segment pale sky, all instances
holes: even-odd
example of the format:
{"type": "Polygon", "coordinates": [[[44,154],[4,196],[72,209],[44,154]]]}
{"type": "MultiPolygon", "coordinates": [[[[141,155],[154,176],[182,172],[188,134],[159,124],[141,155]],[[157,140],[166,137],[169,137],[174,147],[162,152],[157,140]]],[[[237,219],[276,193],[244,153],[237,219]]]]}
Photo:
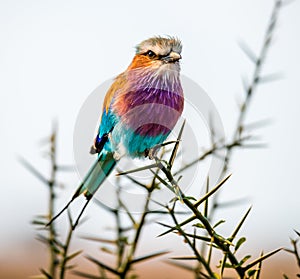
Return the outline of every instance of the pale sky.
{"type": "MultiPolygon", "coordinates": [[[[40,141],[51,132],[51,123],[56,118],[59,124],[59,162],[73,165],[73,130],[79,110],[90,93],[103,82],[117,75],[127,67],[134,54],[134,47],[141,41],[153,35],[174,35],[180,38],[183,44],[182,73],[196,82],[208,93],[222,118],[226,134],[230,135],[237,117],[237,104],[243,95],[241,77],[251,77],[253,66],[237,45],[238,40],[243,39],[258,53],[273,4],[272,0],[222,1],[162,1],[154,0],[150,2],[130,1],[12,1],[0,1],[0,83],[1,167],[0,184],[2,189],[0,199],[1,209],[0,228],[0,261],[5,256],[8,260],[17,256],[9,247],[22,247],[21,243],[33,239],[35,232],[29,223],[34,215],[44,213],[46,209],[47,196],[46,187],[21,166],[17,159],[18,154],[24,157],[44,173],[48,174],[48,163],[42,157],[46,148],[40,141]]],[[[299,163],[300,154],[299,109],[300,100],[299,93],[300,38],[299,25],[300,2],[295,2],[282,10],[272,47],[263,71],[267,74],[277,72],[284,74],[282,80],[260,86],[256,93],[247,118],[248,122],[270,118],[272,123],[256,133],[269,145],[267,149],[236,151],[231,169],[233,175],[222,195],[224,201],[247,196],[250,202],[218,212],[218,218],[229,219],[223,230],[228,233],[252,203],[253,209],[242,232],[247,238],[249,251],[266,251],[288,245],[294,229],[300,230],[299,214],[300,210],[299,163]]],[[[69,186],[58,200],[61,206],[73,192],[78,182],[77,176],[68,174],[60,179],[69,186]]],[[[93,225],[91,220],[83,230],[87,231],[93,225]]],[[[88,209],[87,213],[92,220],[93,211],[88,209]]]]}

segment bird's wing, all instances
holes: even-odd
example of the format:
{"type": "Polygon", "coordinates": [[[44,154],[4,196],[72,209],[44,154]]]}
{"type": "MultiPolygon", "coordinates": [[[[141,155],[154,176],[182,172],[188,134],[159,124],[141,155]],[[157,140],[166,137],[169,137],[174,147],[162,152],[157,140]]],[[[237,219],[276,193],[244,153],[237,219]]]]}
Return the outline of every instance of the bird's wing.
{"type": "Polygon", "coordinates": [[[121,90],[124,87],[125,83],[125,79],[124,74],[120,74],[115,80],[107,92],[104,100],[100,124],[98,131],[98,133],[94,141],[94,145],[92,146],[91,151],[90,153],[94,154],[96,153],[100,153],[105,145],[105,143],[109,140],[108,136],[109,134],[113,129],[117,122],[117,119],[115,115],[111,110],[111,106],[116,96],[121,90]]]}
{"type": "Polygon", "coordinates": [[[107,92],[103,103],[103,112],[105,111],[107,114],[110,109],[113,101],[113,100],[116,96],[118,94],[125,88],[126,82],[125,73],[121,73],[123,74],[118,75],[113,83],[107,92]]]}

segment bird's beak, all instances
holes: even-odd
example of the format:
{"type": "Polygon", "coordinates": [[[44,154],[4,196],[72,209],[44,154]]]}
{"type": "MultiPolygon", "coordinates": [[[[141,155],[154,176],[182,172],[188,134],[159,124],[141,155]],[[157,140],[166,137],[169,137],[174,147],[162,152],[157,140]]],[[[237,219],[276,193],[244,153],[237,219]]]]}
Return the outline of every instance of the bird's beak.
{"type": "Polygon", "coordinates": [[[168,63],[173,63],[181,59],[182,58],[180,54],[174,51],[171,51],[163,60],[168,63]]]}

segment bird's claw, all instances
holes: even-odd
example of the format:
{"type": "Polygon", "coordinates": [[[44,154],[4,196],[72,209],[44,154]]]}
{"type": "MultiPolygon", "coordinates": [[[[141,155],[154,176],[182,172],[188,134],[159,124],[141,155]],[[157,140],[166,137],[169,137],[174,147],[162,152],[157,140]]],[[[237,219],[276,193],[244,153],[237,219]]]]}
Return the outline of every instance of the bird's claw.
{"type": "Polygon", "coordinates": [[[155,159],[157,156],[157,154],[160,148],[167,145],[171,144],[176,143],[179,141],[177,140],[173,141],[171,141],[165,142],[161,144],[158,144],[153,147],[148,149],[148,147],[144,152],[144,156],[149,158],[151,160],[155,159]]]}
{"type": "Polygon", "coordinates": [[[150,149],[146,149],[144,152],[145,157],[147,157],[151,160],[155,159],[160,147],[162,146],[158,145],[150,149]]]}

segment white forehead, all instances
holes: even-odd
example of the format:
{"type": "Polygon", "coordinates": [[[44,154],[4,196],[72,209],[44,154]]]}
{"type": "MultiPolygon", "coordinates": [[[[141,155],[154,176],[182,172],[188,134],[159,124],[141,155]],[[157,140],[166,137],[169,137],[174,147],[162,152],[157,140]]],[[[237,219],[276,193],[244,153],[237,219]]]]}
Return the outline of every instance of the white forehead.
{"type": "Polygon", "coordinates": [[[166,55],[171,52],[169,51],[174,51],[178,53],[181,53],[182,49],[182,45],[179,39],[172,37],[166,37],[168,38],[160,37],[155,37],[146,40],[140,43],[136,48],[136,53],[138,54],[145,53],[150,50],[154,52],[155,54],[160,55],[166,55]]]}

